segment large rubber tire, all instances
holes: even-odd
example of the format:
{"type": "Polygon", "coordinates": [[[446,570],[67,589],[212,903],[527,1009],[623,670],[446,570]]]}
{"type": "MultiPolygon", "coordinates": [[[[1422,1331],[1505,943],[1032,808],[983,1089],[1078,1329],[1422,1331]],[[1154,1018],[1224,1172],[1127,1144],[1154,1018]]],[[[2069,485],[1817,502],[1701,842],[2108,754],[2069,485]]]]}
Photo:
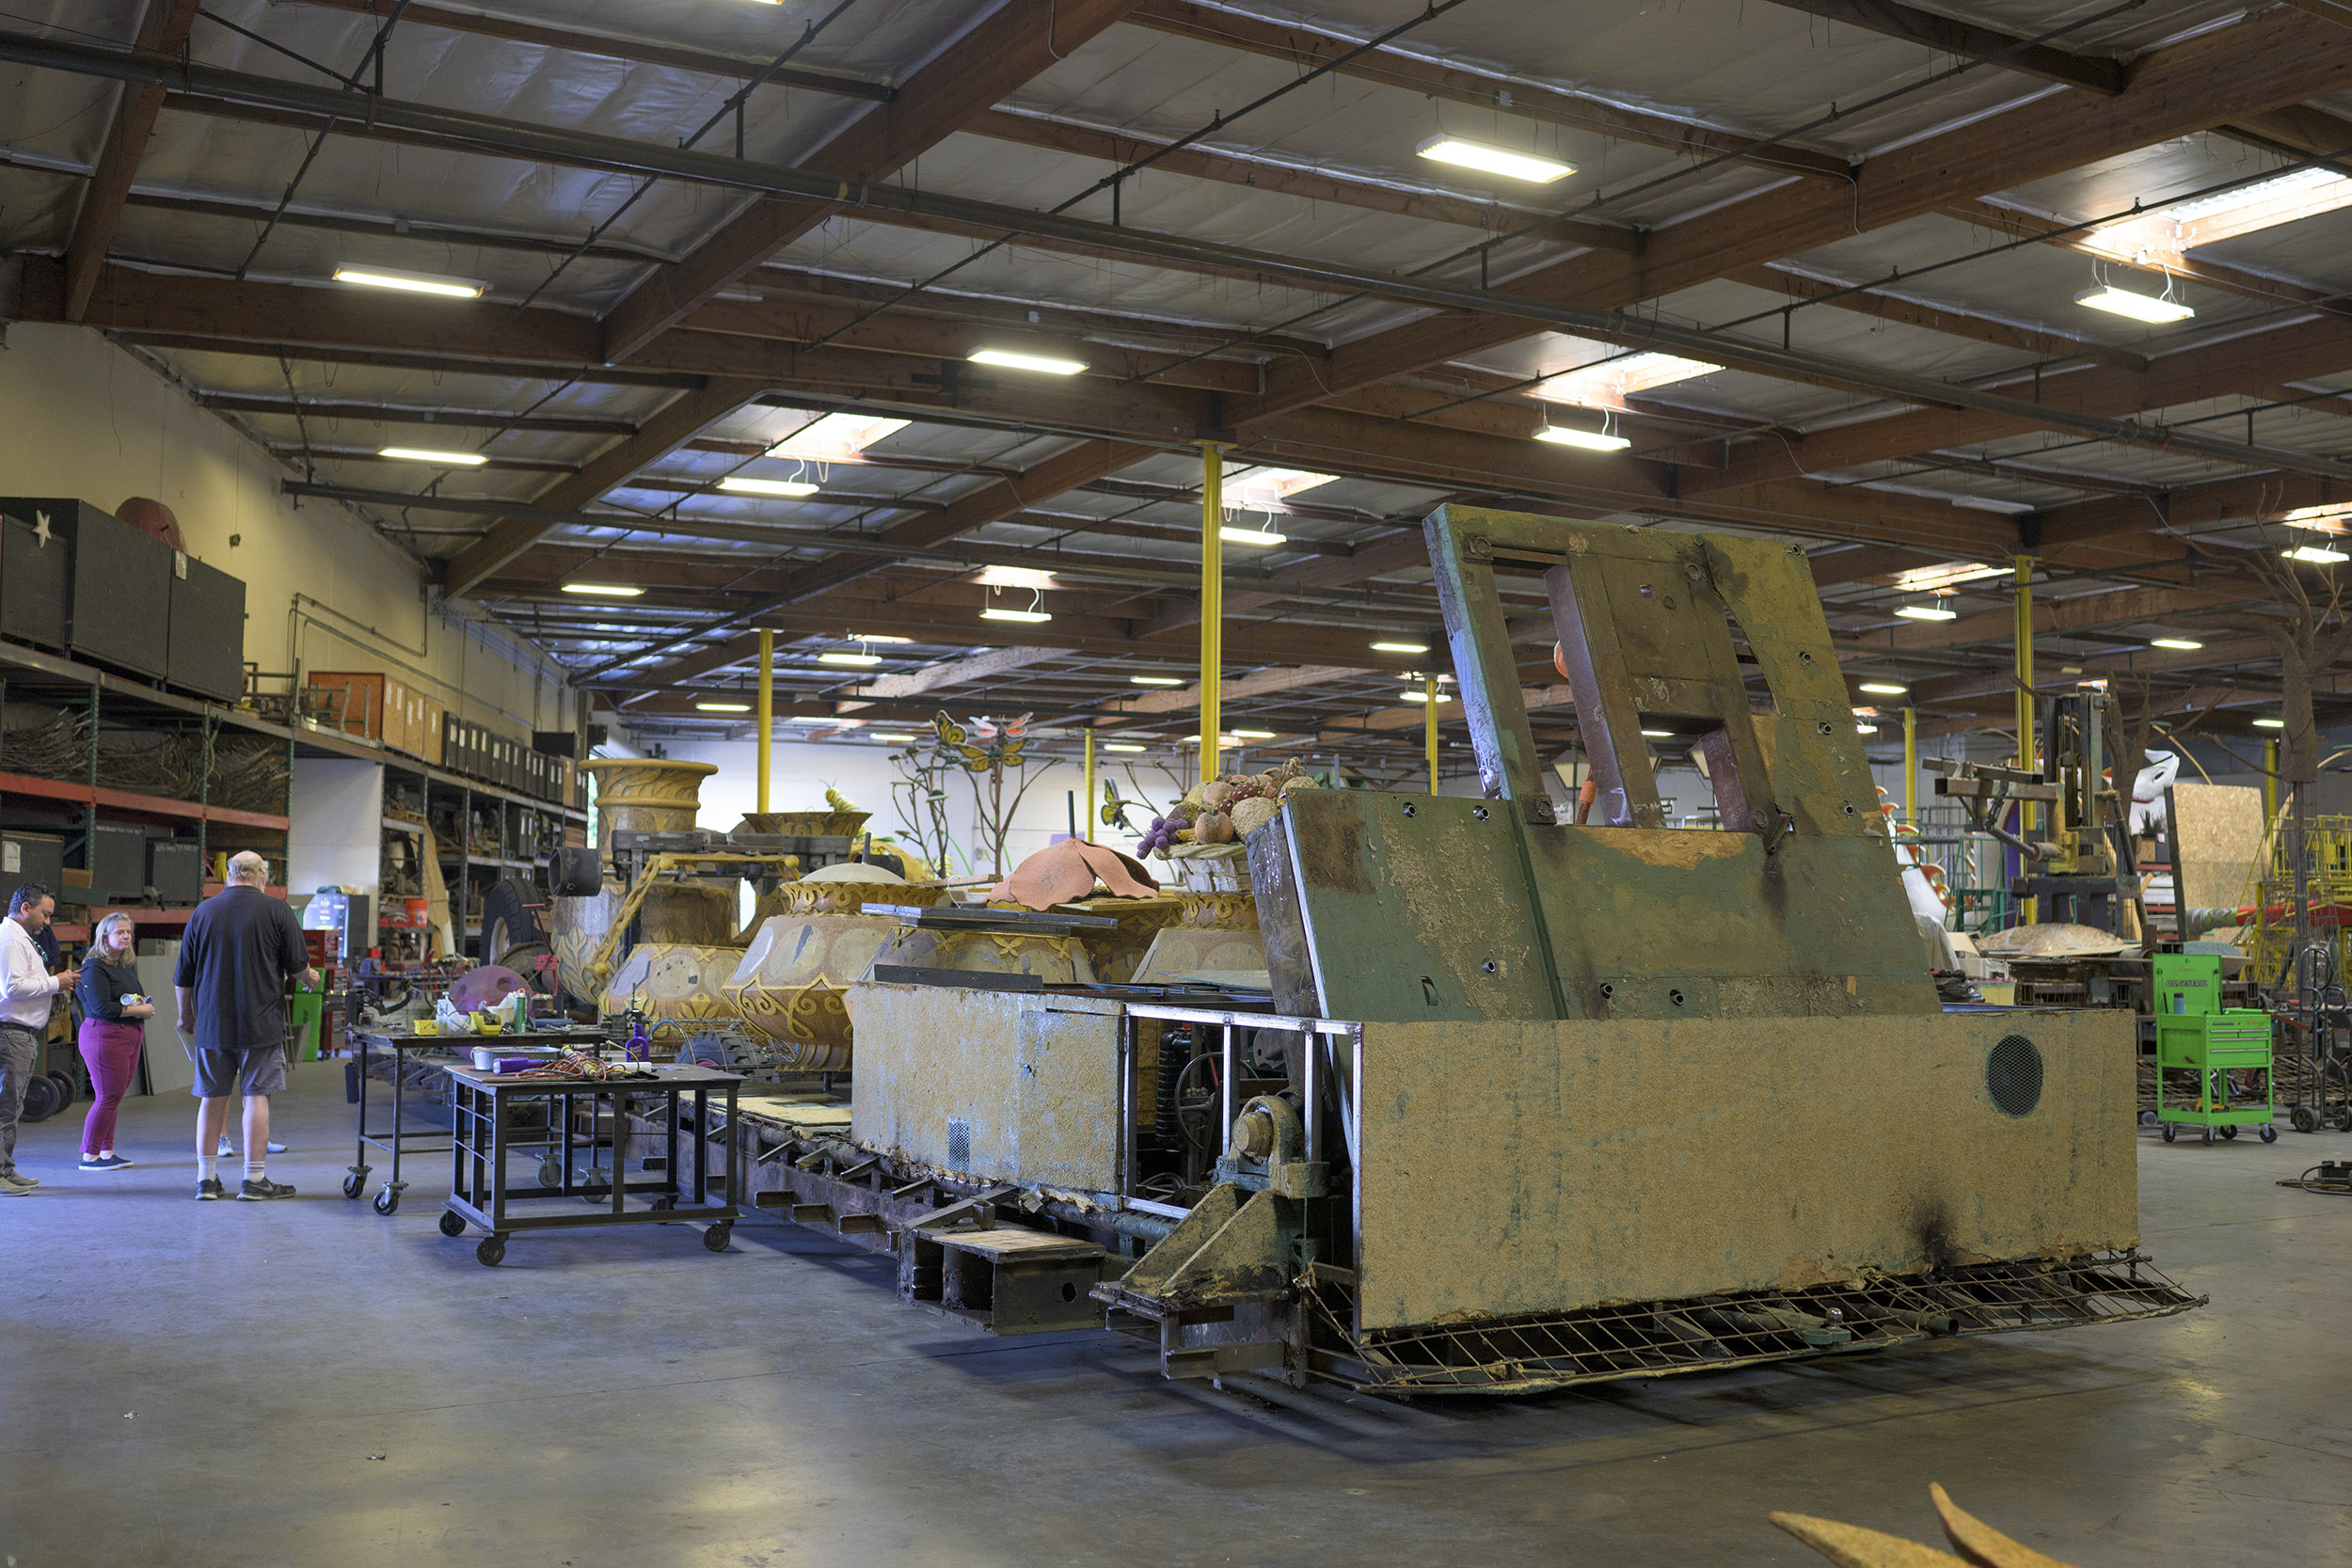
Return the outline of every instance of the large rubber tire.
{"type": "Polygon", "coordinates": [[[500,963],[503,954],[516,947],[546,942],[548,934],[541,924],[548,899],[532,882],[507,876],[491,884],[485,894],[481,937],[478,951],[480,963],[500,963]]]}
{"type": "Polygon", "coordinates": [[[35,1077],[27,1081],[19,1115],[21,1123],[42,1122],[60,1109],[56,1086],[53,1081],[45,1077],[35,1077]]]}
{"type": "Polygon", "coordinates": [[[71,1107],[81,1097],[81,1086],[78,1081],[71,1072],[53,1069],[47,1075],[58,1090],[57,1109],[61,1110],[71,1107]]]}

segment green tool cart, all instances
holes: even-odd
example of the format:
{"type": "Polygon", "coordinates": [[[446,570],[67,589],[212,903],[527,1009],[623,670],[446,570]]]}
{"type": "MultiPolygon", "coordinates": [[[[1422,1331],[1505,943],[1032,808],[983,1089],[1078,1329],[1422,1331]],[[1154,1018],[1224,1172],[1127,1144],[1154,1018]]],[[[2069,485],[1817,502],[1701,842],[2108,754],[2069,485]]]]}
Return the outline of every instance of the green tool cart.
{"type": "Polygon", "coordinates": [[[2272,1024],[2270,1015],[2260,1010],[2222,1007],[2222,959],[2217,955],[2158,955],[2153,958],[2158,1083],[2157,1117],[2165,1142],[2174,1141],[2179,1124],[2203,1128],[2202,1141],[2211,1144],[2217,1127],[2225,1139],[2234,1139],[2241,1125],[2257,1127],[2263,1142],[2274,1142],[2272,1082],[2272,1024]]]}

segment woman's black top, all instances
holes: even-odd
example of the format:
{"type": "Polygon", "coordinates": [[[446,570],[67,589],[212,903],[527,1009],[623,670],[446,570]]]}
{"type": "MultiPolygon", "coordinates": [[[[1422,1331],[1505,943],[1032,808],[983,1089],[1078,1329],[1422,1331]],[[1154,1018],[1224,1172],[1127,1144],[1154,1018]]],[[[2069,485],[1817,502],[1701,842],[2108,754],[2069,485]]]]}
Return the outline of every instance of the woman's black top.
{"type": "Polygon", "coordinates": [[[85,1018],[104,1022],[123,1022],[123,996],[142,994],[141,982],[135,961],[116,963],[100,958],[94,951],[82,960],[77,993],[85,1018]]]}

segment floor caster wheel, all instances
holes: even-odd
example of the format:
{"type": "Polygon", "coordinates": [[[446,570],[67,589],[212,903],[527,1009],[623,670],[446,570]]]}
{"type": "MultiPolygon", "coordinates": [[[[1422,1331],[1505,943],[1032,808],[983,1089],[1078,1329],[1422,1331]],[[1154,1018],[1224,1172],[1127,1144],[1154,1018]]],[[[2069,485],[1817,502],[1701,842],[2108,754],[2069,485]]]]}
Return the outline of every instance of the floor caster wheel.
{"type": "Polygon", "coordinates": [[[2294,1130],[2300,1133],[2315,1132],[2319,1125],[2319,1119],[2315,1111],[2308,1105],[2298,1104],[2291,1108],[2290,1122],[2294,1130]]]}
{"type": "Polygon", "coordinates": [[[2352,1108],[2338,1113],[2334,1122],[2335,1129],[2340,1132],[2352,1132],[2352,1108]]]}
{"type": "Polygon", "coordinates": [[[728,1247],[731,1238],[731,1227],[726,1225],[716,1225],[706,1229],[703,1235],[704,1243],[707,1249],[716,1253],[723,1252],[728,1247]]]}
{"type": "Polygon", "coordinates": [[[453,1212],[446,1211],[438,1218],[438,1228],[444,1236],[454,1238],[462,1235],[468,1227],[463,1217],[453,1212]]]}
{"type": "Polygon", "coordinates": [[[2176,1139],[2176,1129],[2173,1124],[2166,1123],[2161,1127],[2161,1136],[2163,1141],[2169,1144],[2173,1143],[2176,1139]]]}
{"type": "Polygon", "coordinates": [[[381,1215],[389,1216],[397,1211],[400,1201],[400,1192],[387,1185],[374,1198],[373,1208],[381,1215]]]}
{"type": "Polygon", "coordinates": [[[592,1206],[603,1204],[609,1199],[612,1192],[611,1183],[599,1173],[593,1173],[582,1180],[580,1196],[583,1201],[592,1206]]]}
{"type": "Polygon", "coordinates": [[[477,1244],[476,1253],[478,1261],[485,1266],[494,1266],[501,1261],[505,1251],[505,1238],[495,1234],[485,1238],[477,1244]]]}
{"type": "Polygon", "coordinates": [[[2152,1110],[2144,1110],[2139,1113],[2138,1121],[2141,1126],[2153,1126],[2157,1124],[2157,1114],[2152,1110]]]}
{"type": "Polygon", "coordinates": [[[2203,1129],[2201,1142],[2208,1147],[2215,1141],[2215,1130],[2209,1126],[2203,1129]]]}
{"type": "Polygon", "coordinates": [[[563,1168],[559,1160],[548,1159],[540,1164],[537,1173],[537,1181],[542,1188],[552,1189],[560,1188],[563,1183],[563,1168]]]}
{"type": "Polygon", "coordinates": [[[2220,1131],[2222,1138],[2226,1141],[2234,1141],[2238,1135],[2238,1128],[2233,1125],[2223,1127],[2220,1131]]]}
{"type": "Polygon", "coordinates": [[[2262,1142],[2265,1144],[2275,1143],[2279,1134],[2275,1126],[2265,1124],[2261,1127],[2259,1134],[2262,1142]]]}
{"type": "Polygon", "coordinates": [[[362,1196],[365,1182],[365,1173],[363,1168],[355,1168],[344,1180],[342,1185],[342,1194],[348,1199],[357,1200],[362,1196]]]}
{"type": "Polygon", "coordinates": [[[677,1205],[677,1199],[674,1196],[665,1196],[653,1200],[649,1207],[656,1212],[674,1211],[677,1205]]]}

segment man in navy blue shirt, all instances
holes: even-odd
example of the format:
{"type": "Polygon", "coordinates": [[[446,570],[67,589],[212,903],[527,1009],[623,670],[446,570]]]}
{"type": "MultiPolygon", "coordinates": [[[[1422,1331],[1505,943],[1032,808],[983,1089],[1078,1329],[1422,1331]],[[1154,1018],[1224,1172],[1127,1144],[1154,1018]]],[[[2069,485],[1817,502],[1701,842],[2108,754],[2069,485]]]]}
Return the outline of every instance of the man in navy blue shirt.
{"type": "Polygon", "coordinates": [[[185,929],[175,976],[179,1031],[196,1064],[195,1094],[201,1101],[198,1127],[199,1200],[227,1197],[216,1169],[218,1141],[226,1128],[229,1095],[240,1092],[244,1100],[245,1176],[238,1197],[246,1201],[292,1197],[295,1188],[268,1180],[265,1169],[269,1122],[268,1096],[286,1085],[284,985],[290,977],[308,987],[318,984],[297,919],[288,904],[265,892],[267,863],[261,855],[246,850],[230,858],[225,890],[199,905],[185,929]]]}

